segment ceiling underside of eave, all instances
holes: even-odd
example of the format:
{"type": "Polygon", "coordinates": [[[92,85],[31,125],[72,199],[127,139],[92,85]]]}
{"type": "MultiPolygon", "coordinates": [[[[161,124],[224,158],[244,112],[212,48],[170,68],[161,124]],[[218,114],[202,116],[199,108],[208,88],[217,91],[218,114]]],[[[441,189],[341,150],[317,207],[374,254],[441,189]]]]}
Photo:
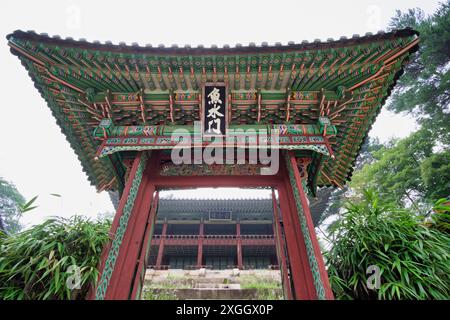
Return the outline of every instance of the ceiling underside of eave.
{"type": "Polygon", "coordinates": [[[329,116],[339,133],[332,141],[336,159],[324,159],[317,185],[344,185],[351,175],[353,165],[362,143],[400,73],[410,53],[416,49],[416,34],[412,31],[364,37],[350,42],[346,40],[294,48],[294,46],[251,51],[237,48],[234,52],[221,49],[216,53],[195,50],[190,54],[180,54],[179,50],[152,52],[131,47],[84,44],[18,32],[8,36],[11,51],[19,57],[48,105],[66,137],[77,154],[90,181],[99,190],[117,190],[117,181],[111,161],[107,158],[94,161],[95,153],[101,142],[92,136],[92,132],[102,118],[111,117],[118,125],[167,124],[189,124],[198,119],[198,90],[205,81],[225,81],[232,95],[231,114],[232,123],[256,124],[258,93],[262,98],[261,123],[315,123],[320,113],[329,116]],[[170,118],[169,103],[172,98],[174,118],[170,118]]]}

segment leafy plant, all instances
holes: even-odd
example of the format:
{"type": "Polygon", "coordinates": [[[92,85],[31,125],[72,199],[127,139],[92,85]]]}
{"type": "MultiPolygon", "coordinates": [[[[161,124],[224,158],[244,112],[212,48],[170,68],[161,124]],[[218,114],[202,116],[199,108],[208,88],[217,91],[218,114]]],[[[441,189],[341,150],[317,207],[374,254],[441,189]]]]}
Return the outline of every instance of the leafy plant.
{"type": "Polygon", "coordinates": [[[437,228],[435,229],[448,233],[446,234],[450,234],[450,200],[445,198],[442,198],[437,201],[432,209],[435,213],[431,216],[432,220],[432,227],[437,228]]]}
{"type": "Polygon", "coordinates": [[[86,295],[91,284],[97,280],[98,274],[97,267],[103,246],[108,240],[109,221],[93,221],[80,216],[75,216],[69,219],[59,218],[50,219],[25,231],[9,236],[0,236],[0,299],[83,299],[86,295]],[[79,267],[80,283],[79,289],[71,290],[67,283],[70,283],[75,275],[74,266],[79,267]]]}
{"type": "Polygon", "coordinates": [[[36,196],[32,198],[32,199],[25,203],[19,205],[19,209],[22,214],[26,212],[30,211],[38,207],[36,206],[32,206],[34,202],[35,202],[38,197],[39,196],[36,196]]]}
{"type": "Polygon", "coordinates": [[[450,239],[446,234],[435,229],[426,227],[421,218],[407,210],[398,208],[384,202],[372,191],[364,190],[363,199],[358,202],[349,202],[345,207],[345,211],[331,229],[334,241],[333,245],[326,255],[331,284],[337,299],[450,299],[450,255],[449,251],[450,239]],[[367,271],[368,266],[376,266],[380,269],[381,281],[379,288],[374,290],[368,289],[367,280],[370,275],[367,271]]]}

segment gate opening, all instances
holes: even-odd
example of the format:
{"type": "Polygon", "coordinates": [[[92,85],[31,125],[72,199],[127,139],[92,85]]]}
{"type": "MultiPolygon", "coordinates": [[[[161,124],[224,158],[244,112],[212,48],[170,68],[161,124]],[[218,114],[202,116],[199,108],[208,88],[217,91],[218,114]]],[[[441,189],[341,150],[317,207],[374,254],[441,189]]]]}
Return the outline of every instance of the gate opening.
{"type": "Polygon", "coordinates": [[[273,196],[271,189],[213,188],[198,188],[178,190],[160,190],[159,199],[155,225],[148,258],[146,275],[141,299],[169,298],[197,298],[200,293],[202,299],[224,298],[253,299],[283,299],[282,282],[277,251],[273,196]],[[166,295],[162,293],[167,291],[172,294],[166,295]]]}

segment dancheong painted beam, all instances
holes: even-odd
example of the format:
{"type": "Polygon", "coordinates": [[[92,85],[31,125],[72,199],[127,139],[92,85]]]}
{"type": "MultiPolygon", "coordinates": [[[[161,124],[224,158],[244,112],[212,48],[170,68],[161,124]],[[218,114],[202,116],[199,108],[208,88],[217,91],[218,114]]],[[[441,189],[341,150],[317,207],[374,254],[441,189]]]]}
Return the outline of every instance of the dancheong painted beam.
{"type": "MultiPolygon", "coordinates": [[[[16,31],[7,36],[9,46],[27,70],[77,155],[90,181],[100,191],[105,190],[119,194],[120,199],[110,233],[110,241],[103,251],[98,282],[90,291],[90,299],[135,299],[140,297],[158,208],[158,191],[166,188],[231,187],[271,188],[273,192],[274,232],[278,258],[286,299],[334,299],[311,217],[308,195],[314,196],[317,186],[343,186],[351,177],[353,164],[372,124],[411,55],[418,48],[419,36],[414,30],[405,29],[333,41],[283,45],[210,48],[147,47],[91,43],[21,31],[16,31]],[[279,170],[271,175],[262,175],[265,163],[251,163],[249,157],[241,164],[175,163],[169,154],[178,148],[206,150],[209,143],[220,137],[222,146],[232,147],[233,153],[244,150],[263,150],[275,144],[279,170]],[[252,130],[260,134],[254,137],[245,134],[252,130]]],[[[237,266],[242,267],[242,237],[238,236],[233,244],[238,252],[237,266]]],[[[200,266],[206,239],[195,243],[198,247],[197,265],[200,266]]],[[[161,238],[158,243],[162,249],[167,239],[161,238]]],[[[162,253],[161,249],[156,262],[161,265],[162,253]]]]}
{"type": "Polygon", "coordinates": [[[225,82],[229,90],[228,108],[230,125],[253,124],[317,124],[320,117],[325,115],[338,131],[331,144],[336,157],[324,160],[317,174],[317,186],[328,185],[343,186],[351,176],[352,166],[370,127],[412,52],[416,50],[419,39],[415,31],[407,29],[333,41],[269,46],[265,44],[261,46],[210,48],[147,47],[95,43],[18,31],[7,36],[11,52],[19,57],[43,97],[47,102],[63,132],[77,154],[90,181],[99,190],[122,190],[124,173],[117,158],[94,159],[101,142],[91,134],[104,118],[111,119],[115,126],[154,125],[191,125],[200,118],[201,84],[208,82],[225,82]]]}

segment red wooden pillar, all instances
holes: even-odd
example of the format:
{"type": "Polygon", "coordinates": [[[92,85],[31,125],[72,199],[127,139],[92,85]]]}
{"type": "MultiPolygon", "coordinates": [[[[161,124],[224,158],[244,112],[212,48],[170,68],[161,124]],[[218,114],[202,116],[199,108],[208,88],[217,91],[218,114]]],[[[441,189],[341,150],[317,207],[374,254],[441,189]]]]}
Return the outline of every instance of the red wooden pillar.
{"type": "Polygon", "coordinates": [[[280,207],[283,218],[283,224],[285,236],[285,244],[287,248],[290,273],[293,299],[300,300],[311,300],[316,298],[312,274],[308,264],[308,257],[297,215],[295,207],[295,200],[292,195],[288,178],[286,178],[285,183],[278,186],[280,207]]]}
{"type": "Polygon", "coordinates": [[[280,214],[278,208],[277,200],[275,196],[275,191],[276,190],[272,189],[272,196],[274,215],[274,222],[273,226],[276,245],[277,252],[278,256],[279,266],[281,274],[285,298],[292,301],[292,290],[289,275],[287,262],[286,255],[286,247],[283,235],[281,224],[281,219],[280,214]]]}
{"type": "Polygon", "coordinates": [[[237,244],[237,263],[238,269],[242,270],[243,268],[242,248],[241,231],[241,225],[239,221],[237,221],[236,226],[237,244]]]}
{"type": "Polygon", "coordinates": [[[130,299],[133,288],[133,283],[138,265],[147,226],[150,217],[152,204],[154,198],[155,186],[150,176],[148,168],[154,166],[157,159],[153,158],[149,159],[147,153],[142,152],[137,154],[129,174],[110,232],[111,241],[105,247],[102,255],[100,267],[101,272],[97,287],[91,291],[90,299],[130,299]],[[150,166],[147,165],[149,161],[150,166]]]}
{"type": "Polygon", "coordinates": [[[306,184],[307,174],[307,169],[308,159],[299,159],[299,163],[293,151],[289,151],[286,155],[287,167],[293,194],[293,199],[297,206],[297,218],[294,218],[302,231],[305,245],[307,252],[308,262],[310,270],[313,276],[314,287],[316,292],[316,298],[323,299],[334,299],[333,295],[317,238],[312,220],[307,197],[304,188],[303,183],[306,184]],[[300,174],[298,164],[302,165],[302,174],[300,174]]]}
{"type": "Polygon", "coordinates": [[[197,257],[197,268],[201,268],[201,267],[203,264],[203,248],[204,230],[204,222],[202,217],[199,227],[198,248],[197,257]]]}
{"type": "Polygon", "coordinates": [[[132,293],[131,298],[139,299],[141,294],[142,288],[144,284],[145,280],[145,275],[147,268],[148,261],[151,244],[151,240],[153,236],[154,231],[154,227],[156,223],[157,210],[159,198],[159,194],[156,190],[152,203],[152,207],[150,213],[149,218],[147,222],[144,239],[142,240],[141,249],[140,248],[141,253],[139,257],[136,273],[133,284],[133,289],[132,293]]]}
{"type": "Polygon", "coordinates": [[[163,225],[160,243],[159,246],[157,258],[155,267],[157,270],[161,269],[162,259],[163,259],[164,245],[165,240],[167,233],[167,221],[165,221],[163,225]]]}

